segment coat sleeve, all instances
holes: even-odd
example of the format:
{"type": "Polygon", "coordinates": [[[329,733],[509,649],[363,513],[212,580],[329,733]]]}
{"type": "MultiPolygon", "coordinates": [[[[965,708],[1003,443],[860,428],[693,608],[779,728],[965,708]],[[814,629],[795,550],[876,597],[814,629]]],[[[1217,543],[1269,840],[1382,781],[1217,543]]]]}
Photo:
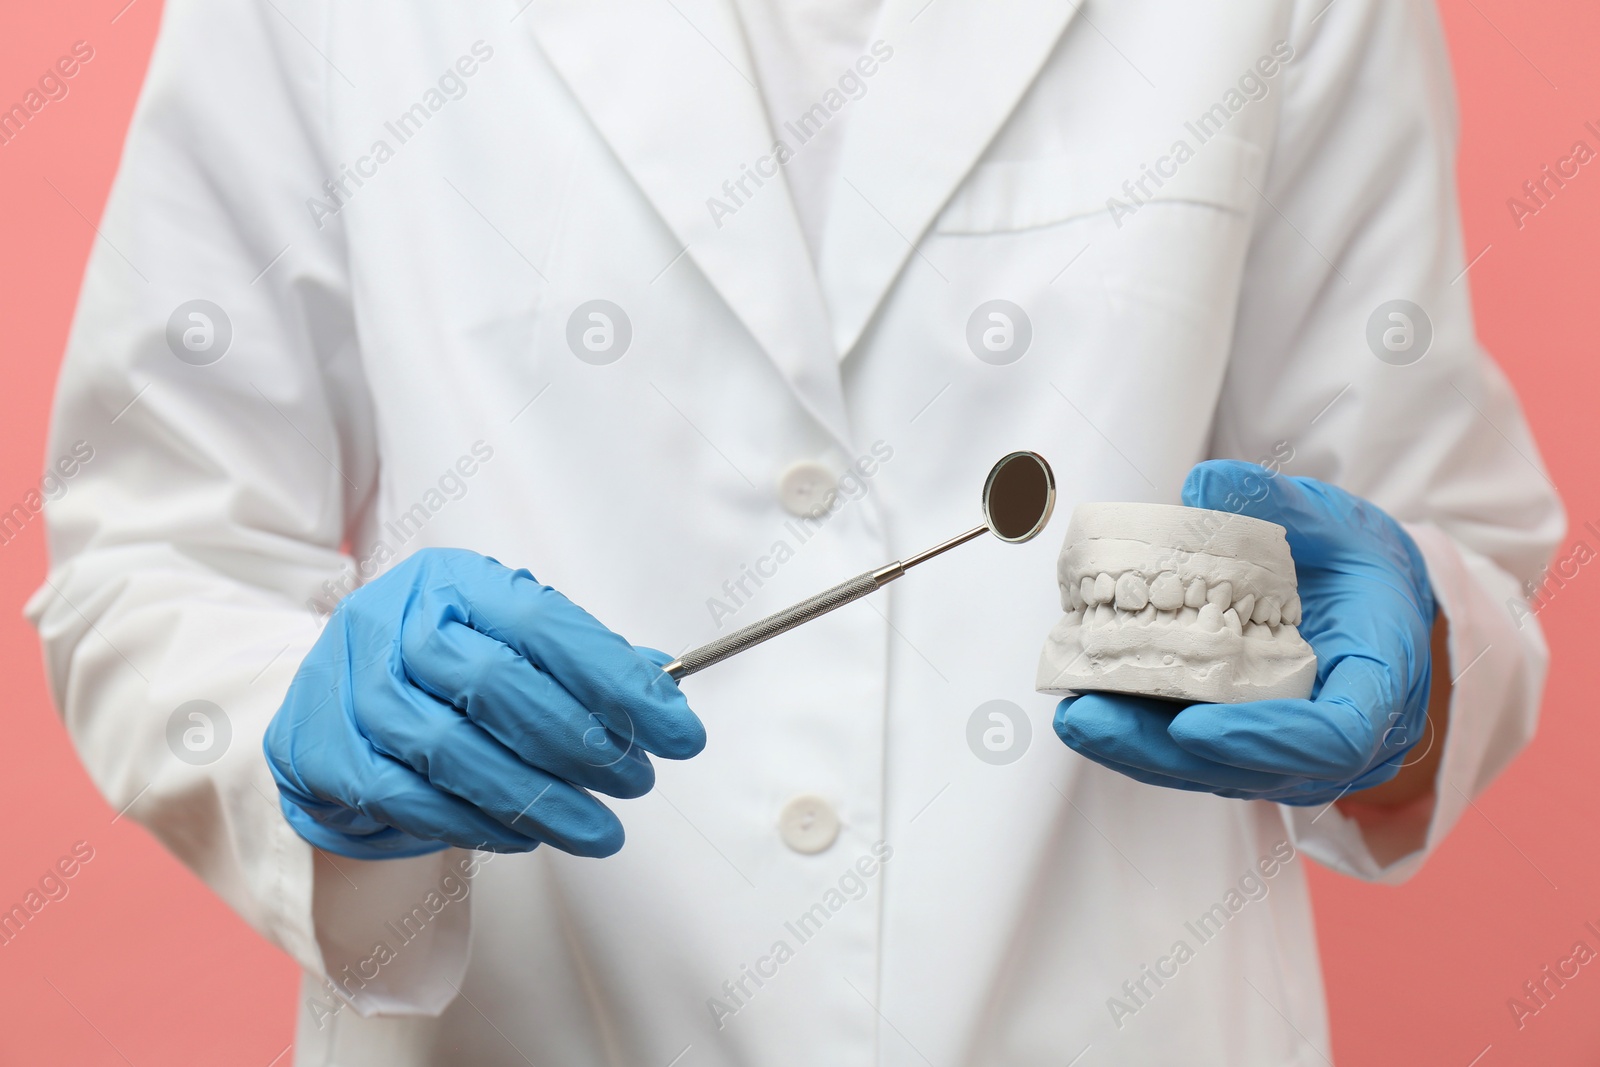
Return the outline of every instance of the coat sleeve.
{"type": "Polygon", "coordinates": [[[1564,516],[1514,394],[1503,375],[1475,340],[1454,179],[1456,140],[1453,90],[1441,29],[1429,0],[1321,0],[1297,5],[1277,135],[1258,196],[1231,363],[1217,412],[1211,452],[1326,480],[1370,499],[1406,525],[1420,546],[1450,633],[1449,662],[1434,665],[1454,678],[1448,737],[1433,797],[1428,803],[1360,828],[1338,809],[1282,809],[1305,852],[1333,868],[1362,878],[1394,882],[1407,878],[1532,735],[1548,659],[1541,631],[1524,598],[1564,531],[1564,516]]]}
{"type": "MultiPolygon", "coordinates": [[[[318,228],[306,206],[332,171],[319,144],[324,102],[341,77],[322,53],[322,6],[302,0],[171,0],[87,272],[58,387],[48,455],[72,459],[74,474],[47,509],[51,570],[27,610],[41,635],[55,700],[87,770],[112,807],[142,824],[249,922],[315,975],[329,976],[361,1011],[437,1011],[449,1000],[465,966],[467,906],[453,880],[467,856],[448,852],[413,860],[362,864],[317,854],[284,821],[262,751],[262,733],[320,627],[319,611],[355,573],[344,533],[372,497],[379,473],[368,397],[351,315],[342,236],[336,224],[318,228]],[[387,920],[419,933],[379,972],[370,961],[387,920]],[[443,883],[452,905],[423,924],[401,922],[443,883]]],[[[343,1006],[329,995],[323,1013],[343,1006]]]]}

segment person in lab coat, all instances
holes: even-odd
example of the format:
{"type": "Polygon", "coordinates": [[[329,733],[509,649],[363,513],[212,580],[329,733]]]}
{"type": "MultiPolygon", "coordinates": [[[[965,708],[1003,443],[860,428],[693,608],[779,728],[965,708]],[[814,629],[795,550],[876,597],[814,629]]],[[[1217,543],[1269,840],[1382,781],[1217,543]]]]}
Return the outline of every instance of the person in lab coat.
{"type": "Polygon", "coordinates": [[[31,607],[64,719],[95,783],[303,968],[297,1064],[1311,1064],[1330,1055],[1305,869],[1308,858],[1364,880],[1406,879],[1532,733],[1547,657],[1524,600],[1565,521],[1510,387],[1474,339],[1453,183],[1455,119],[1443,41],[1426,0],[1069,3],[1064,0],[551,2],[392,6],[300,0],[170,0],[61,370],[50,456],[93,450],[49,515],[52,569],[31,607]],[[1275,519],[1288,528],[1322,675],[1314,701],[1166,711],[1123,697],[1057,701],[1032,691],[1041,642],[1062,611],[1054,572],[1060,529],[1021,547],[978,540],[876,595],[674,685],[657,669],[669,656],[974,524],[983,473],[1014,448],[1052,460],[1064,513],[1083,500],[1181,501],[1275,519]]]}

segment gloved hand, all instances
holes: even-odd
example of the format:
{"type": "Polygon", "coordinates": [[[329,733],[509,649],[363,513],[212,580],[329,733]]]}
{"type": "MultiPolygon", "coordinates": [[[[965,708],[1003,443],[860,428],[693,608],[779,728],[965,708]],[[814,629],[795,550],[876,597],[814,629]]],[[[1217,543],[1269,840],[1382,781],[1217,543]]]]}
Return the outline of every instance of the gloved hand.
{"type": "Polygon", "coordinates": [[[659,669],[671,656],[632,646],[556,591],[479,554],[462,550],[426,549],[343,600],[300,668],[263,741],[286,818],[301,836],[319,848],[361,860],[419,855],[452,845],[501,852],[529,851],[542,842],[585,857],[609,855],[622,847],[623,829],[615,815],[585,789],[627,799],[644,794],[655,782],[647,752],[681,760],[701,751],[706,733],[674,681],[659,669]]]}
{"type": "Polygon", "coordinates": [[[1309,478],[1267,475],[1256,464],[1213,460],[1195,466],[1185,481],[1181,496],[1186,505],[1244,514],[1284,525],[1297,573],[1303,613],[1300,631],[1318,657],[1318,674],[1310,700],[1277,699],[1228,705],[1195,704],[1179,709],[1170,702],[1110,694],[1089,694],[1062,700],[1053,723],[1060,738],[1086,757],[1149,784],[1300,805],[1328,803],[1345,793],[1379,784],[1398,774],[1405,752],[1423,738],[1431,676],[1430,641],[1436,606],[1423,559],[1411,537],[1381,509],[1340,489],[1309,478]]]}

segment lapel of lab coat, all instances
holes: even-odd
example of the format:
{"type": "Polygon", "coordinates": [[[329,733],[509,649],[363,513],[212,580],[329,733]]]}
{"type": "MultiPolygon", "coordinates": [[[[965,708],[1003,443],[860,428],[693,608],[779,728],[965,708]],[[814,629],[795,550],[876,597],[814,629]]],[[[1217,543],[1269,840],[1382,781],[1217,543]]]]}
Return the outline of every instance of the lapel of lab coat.
{"type": "Polygon", "coordinates": [[[912,247],[1009,115],[1078,9],[1070,0],[931,0],[887,0],[876,34],[896,50],[852,107],[818,267],[814,269],[785,183],[776,176],[732,196],[727,188],[772,153],[774,141],[735,9],[728,0],[685,0],[640,4],[619,0],[535,0],[525,14],[539,45],[663,220],[817,419],[848,445],[849,434],[838,368],[913,252],[912,247]]]}
{"type": "MultiPolygon", "coordinates": [[[[618,158],[693,261],[771,359],[811,413],[845,445],[849,440],[840,377],[817,277],[785,183],[776,174],[759,185],[748,175],[775,145],[736,13],[729,0],[677,0],[636,3],[625,0],[536,0],[525,14],[539,45],[618,158]]],[[[653,272],[666,265],[639,265],[653,272]]]]}
{"type": "MultiPolygon", "coordinates": [[[[1012,112],[1084,0],[888,0],[876,34],[895,49],[851,114],[822,244],[819,272],[824,298],[832,316],[833,346],[841,358],[848,355],[900,272],[906,269],[918,240],[1012,112]]],[[[939,270],[920,258],[908,269],[939,270]]]]}

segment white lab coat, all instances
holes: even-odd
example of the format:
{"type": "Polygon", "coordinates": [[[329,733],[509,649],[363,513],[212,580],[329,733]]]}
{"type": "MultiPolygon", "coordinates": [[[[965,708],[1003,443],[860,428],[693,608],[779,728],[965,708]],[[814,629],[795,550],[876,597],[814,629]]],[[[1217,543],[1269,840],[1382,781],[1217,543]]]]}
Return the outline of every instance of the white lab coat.
{"type": "Polygon", "coordinates": [[[53,571],[33,605],[63,716],[96,783],[307,970],[297,1064],[972,1065],[1061,1063],[1320,1064],[1328,1039],[1302,853],[1363,879],[1403,879],[1531,734],[1546,663],[1537,620],[1511,609],[1564,525],[1514,397],[1474,340],[1453,187],[1453,105],[1439,27],[1421,0],[1094,3],[888,0],[872,36],[890,49],[851,108],[840,174],[815,271],[781,182],[723,192],[773,147],[729,0],[408,5],[302,0],[172,0],[92,261],[61,381],[50,455],[94,448],[49,512],[53,571]],[[1146,787],[1078,758],[1051,733],[1052,700],[1031,691],[1041,641],[1061,610],[1053,572],[1063,518],[1079,500],[1174,501],[1189,466],[1211,455],[1266,459],[1361,493],[1410,524],[1451,627],[1455,698],[1437,805],[1381,857],[1344,815],[1146,787]],[[429,545],[463,546],[530,569],[634,641],[676,651],[975,524],[982,476],[999,454],[1022,447],[1051,458],[1061,487],[1056,525],[1030,545],[974,542],[864,601],[684,681],[711,739],[694,761],[659,764],[659,789],[616,807],[629,837],[620,855],[596,862],[546,850],[479,863],[469,893],[448,876],[468,852],[373,864],[315,855],[282,821],[259,741],[320,621],[309,606],[340,573],[429,545]],[[777,483],[797,460],[839,471],[878,448],[877,463],[814,531],[794,526],[777,483]],[[1368,351],[1368,315],[1394,297],[1426,308],[1434,339],[1419,363],[1394,367],[1368,351]],[[181,362],[165,339],[169,315],[196,297],[225,309],[233,340],[218,363],[181,362]],[[1031,346],[1008,366],[979,361],[966,341],[973,310],[999,298],[1025,309],[1031,346]],[[171,754],[168,718],[197,698],[222,708],[232,733],[222,758],[198,767],[171,754]],[[608,366],[579,360],[567,343],[572,312],[599,298],[626,312],[630,347],[608,366]],[[1032,733],[1020,760],[994,766],[968,746],[973,711],[992,699],[1023,707],[1032,733]],[[815,795],[843,828],[819,854],[787,846],[779,811],[798,795],[815,795]],[[1294,58],[1238,88],[1282,40],[1294,58]],[[342,981],[355,1007],[329,1008],[323,972],[342,981]],[[1216,106],[1205,144],[1185,125],[1216,106]]]}

